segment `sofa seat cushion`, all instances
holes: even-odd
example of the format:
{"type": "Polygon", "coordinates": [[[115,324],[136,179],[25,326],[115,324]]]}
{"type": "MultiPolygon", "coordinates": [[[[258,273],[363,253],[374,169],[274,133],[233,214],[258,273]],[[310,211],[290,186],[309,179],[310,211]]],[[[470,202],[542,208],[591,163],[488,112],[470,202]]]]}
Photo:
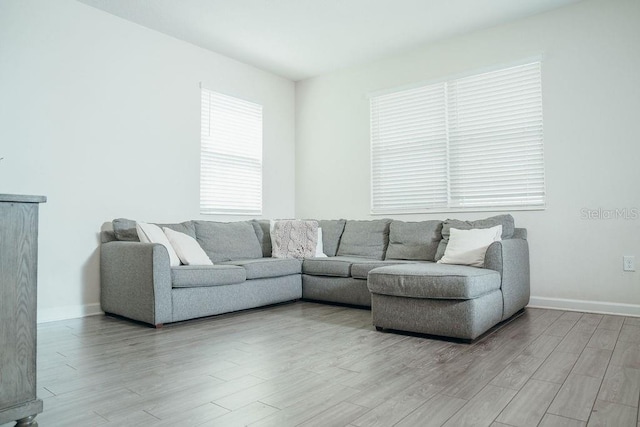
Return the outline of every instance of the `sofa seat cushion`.
{"type": "Polygon", "coordinates": [[[300,260],[292,258],[261,258],[259,259],[254,259],[231,261],[220,263],[223,265],[229,265],[240,266],[246,270],[246,276],[247,280],[266,278],[279,277],[295,274],[300,274],[302,262],[300,260]]]}
{"type": "Polygon", "coordinates": [[[476,298],[489,292],[500,289],[501,281],[500,274],[496,271],[474,267],[454,265],[445,265],[434,263],[419,263],[381,267],[370,272],[368,279],[368,286],[371,293],[403,297],[418,298],[447,299],[459,299],[464,300],[476,298]]]}
{"type": "Polygon", "coordinates": [[[394,265],[411,263],[415,263],[417,261],[402,260],[382,261],[372,260],[370,261],[353,263],[351,267],[351,277],[358,279],[367,279],[369,272],[374,269],[381,267],[394,265]]]}
{"type": "Polygon", "coordinates": [[[244,268],[238,266],[224,265],[184,265],[171,268],[172,283],[172,287],[177,288],[202,287],[228,285],[241,283],[246,280],[246,273],[244,268]]]}
{"type": "Polygon", "coordinates": [[[302,268],[302,272],[305,274],[319,276],[346,277],[351,277],[351,268],[353,263],[365,263],[374,262],[378,261],[362,257],[336,256],[337,257],[313,258],[308,258],[303,261],[302,268]]]}

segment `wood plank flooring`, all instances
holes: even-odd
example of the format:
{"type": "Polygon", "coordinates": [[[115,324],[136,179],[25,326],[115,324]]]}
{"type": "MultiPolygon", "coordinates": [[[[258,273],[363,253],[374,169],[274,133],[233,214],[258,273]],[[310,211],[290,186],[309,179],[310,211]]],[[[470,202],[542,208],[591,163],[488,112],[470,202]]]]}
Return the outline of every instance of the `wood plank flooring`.
{"type": "Polygon", "coordinates": [[[38,327],[38,388],[45,410],[37,418],[41,427],[88,425],[93,426],[403,426],[523,426],[594,426],[639,427],[638,414],[640,395],[640,319],[529,308],[524,314],[470,345],[420,336],[378,332],[371,326],[370,311],[303,301],[164,326],[157,330],[122,319],[100,316],[42,324],[38,327]]]}

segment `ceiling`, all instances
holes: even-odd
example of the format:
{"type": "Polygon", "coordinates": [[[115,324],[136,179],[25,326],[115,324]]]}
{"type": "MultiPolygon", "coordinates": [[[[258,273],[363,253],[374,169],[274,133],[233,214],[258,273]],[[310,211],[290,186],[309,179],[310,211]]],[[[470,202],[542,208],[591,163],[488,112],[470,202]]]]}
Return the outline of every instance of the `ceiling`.
{"type": "Polygon", "coordinates": [[[442,39],[511,21],[574,3],[580,0],[77,0],[117,16],[295,81],[315,76],[338,69],[387,57],[442,39]]]}

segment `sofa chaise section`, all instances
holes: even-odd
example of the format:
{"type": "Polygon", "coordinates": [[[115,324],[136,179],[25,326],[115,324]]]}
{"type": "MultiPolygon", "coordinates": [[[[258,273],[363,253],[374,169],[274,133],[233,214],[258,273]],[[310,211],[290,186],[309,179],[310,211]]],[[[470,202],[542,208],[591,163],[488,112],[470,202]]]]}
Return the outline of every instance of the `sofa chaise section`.
{"type": "Polygon", "coordinates": [[[370,272],[368,285],[372,295],[372,323],[379,329],[383,328],[468,339],[475,338],[502,320],[502,295],[500,291],[500,276],[496,271],[465,266],[453,266],[434,263],[425,264],[383,267],[370,272]]]}
{"type": "Polygon", "coordinates": [[[529,301],[529,257],[526,230],[516,228],[508,231],[508,238],[491,244],[484,255],[484,268],[433,263],[426,263],[378,268],[371,271],[368,277],[368,288],[372,295],[372,320],[377,329],[390,329],[473,340],[498,323],[509,318],[525,307],[529,301]]]}

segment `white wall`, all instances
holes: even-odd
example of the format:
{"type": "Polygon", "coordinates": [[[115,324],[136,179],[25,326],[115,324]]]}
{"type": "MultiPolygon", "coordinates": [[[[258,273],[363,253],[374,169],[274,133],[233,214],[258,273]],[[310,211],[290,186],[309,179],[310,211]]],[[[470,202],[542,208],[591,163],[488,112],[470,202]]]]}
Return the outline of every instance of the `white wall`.
{"type": "Polygon", "coordinates": [[[199,216],[199,183],[200,81],[215,90],[262,104],[264,108],[264,217],[292,217],[294,213],[294,113],[294,86],[292,82],[131,23],[72,0],[1,0],[0,5],[0,158],[0,193],[47,195],[49,201],[41,206],[39,268],[39,321],[78,316],[99,311],[98,233],[103,222],[119,217],[158,222],[173,222],[191,219],[236,220],[246,218],[199,216]]]}
{"type": "MultiPolygon", "coordinates": [[[[299,82],[296,87],[296,216],[301,217],[334,218],[369,218],[370,196],[368,93],[420,81],[426,81],[543,54],[543,94],[547,207],[545,211],[513,212],[517,225],[528,228],[531,254],[532,304],[559,307],[640,315],[640,273],[622,272],[622,255],[636,255],[640,263],[640,219],[584,220],[581,212],[582,208],[605,209],[640,208],[640,11],[638,0],[597,0],[583,2],[524,20],[444,41],[393,58],[299,82]]],[[[465,219],[486,217],[494,213],[483,212],[466,214],[398,215],[394,217],[407,220],[453,217],[465,219]]]]}

